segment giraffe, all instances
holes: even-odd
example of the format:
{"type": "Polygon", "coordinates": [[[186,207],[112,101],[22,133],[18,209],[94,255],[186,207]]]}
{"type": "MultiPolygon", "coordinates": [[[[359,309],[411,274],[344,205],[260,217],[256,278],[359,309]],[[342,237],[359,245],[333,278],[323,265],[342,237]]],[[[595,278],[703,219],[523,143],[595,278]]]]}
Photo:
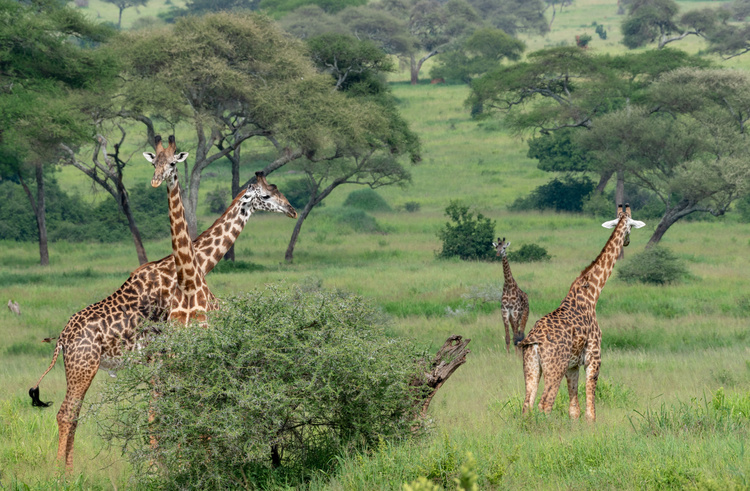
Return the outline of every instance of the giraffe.
{"type": "Polygon", "coordinates": [[[205,321],[205,312],[218,309],[218,300],[210,290],[205,280],[205,276],[197,261],[194,246],[189,234],[185,218],[176,164],[185,160],[188,155],[187,151],[176,154],[176,143],[174,135],[170,135],[168,146],[164,148],[161,141],[161,137],[156,135],[156,154],[144,151],[143,156],[153,164],[155,170],[151,183],[154,188],[159,187],[163,181],[167,181],[172,250],[175,264],[177,289],[173,292],[170,308],[169,319],[186,325],[192,318],[201,322],[205,321]]]}
{"type": "Polygon", "coordinates": [[[596,317],[596,303],[623,247],[628,245],[631,227],[642,228],[646,223],[631,219],[630,207],[626,203],[624,211],[622,205],[618,205],[618,215],[616,219],[602,224],[605,228],[615,228],[599,255],[573,282],[567,295],[557,309],[538,320],[526,338],[519,343],[523,351],[523,363],[526,391],[522,412],[526,414],[534,403],[540,378],[544,377],[544,389],[539,404],[539,410],[550,413],[563,376],[567,378],[568,391],[570,399],[569,415],[573,420],[581,416],[577,393],[578,387],[579,368],[585,365],[586,381],[586,419],[592,423],[596,419],[594,398],[601,362],[601,332],[596,317]]]}
{"type": "Polygon", "coordinates": [[[505,331],[505,336],[506,352],[509,353],[510,339],[509,325],[512,329],[513,335],[513,342],[515,347],[516,353],[519,353],[518,343],[524,338],[524,333],[529,314],[529,304],[527,294],[519,288],[512,274],[507,257],[507,249],[510,245],[510,243],[498,237],[497,243],[493,243],[498,255],[502,257],[502,261],[504,276],[504,283],[501,304],[501,309],[505,331]]]}
{"type": "MultiPolygon", "coordinates": [[[[48,407],[51,403],[41,402],[38,385],[55,364],[60,353],[63,353],[67,386],[66,394],[57,416],[59,432],[58,458],[71,471],[73,463],[73,446],[81,405],[89,387],[99,369],[110,370],[117,368],[123,352],[133,349],[144,333],[139,327],[144,320],[163,321],[169,316],[171,297],[176,288],[176,267],[173,254],[162,259],[144,264],[131,273],[122,286],[106,298],[87,307],[71,316],[58,338],[50,365],[37,382],[29,391],[33,406],[48,407]]],[[[214,268],[238,237],[254,211],[267,211],[283,213],[291,218],[297,218],[297,213],[276,186],[267,182],[263,173],[258,171],[255,182],[238,194],[224,213],[194,241],[197,262],[205,275],[214,268]]]]}

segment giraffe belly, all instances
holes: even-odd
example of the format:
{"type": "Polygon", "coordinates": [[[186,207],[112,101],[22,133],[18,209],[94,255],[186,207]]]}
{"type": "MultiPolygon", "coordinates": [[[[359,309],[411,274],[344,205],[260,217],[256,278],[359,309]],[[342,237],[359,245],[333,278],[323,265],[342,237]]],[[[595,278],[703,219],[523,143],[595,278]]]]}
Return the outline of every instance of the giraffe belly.
{"type": "Polygon", "coordinates": [[[581,351],[577,355],[575,354],[572,355],[569,361],[568,366],[569,369],[577,368],[581,366],[585,365],[586,351],[585,349],[581,349],[581,351]]]}

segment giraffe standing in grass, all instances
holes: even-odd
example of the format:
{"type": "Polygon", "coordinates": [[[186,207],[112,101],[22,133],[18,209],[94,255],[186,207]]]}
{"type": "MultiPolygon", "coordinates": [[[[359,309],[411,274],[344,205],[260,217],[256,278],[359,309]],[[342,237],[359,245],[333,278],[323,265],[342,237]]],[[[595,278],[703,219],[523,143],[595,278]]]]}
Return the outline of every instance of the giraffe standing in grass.
{"type": "MultiPolygon", "coordinates": [[[[59,353],[63,353],[67,385],[66,394],[57,416],[59,433],[58,458],[70,471],[73,461],[73,446],[81,404],[94,377],[99,369],[111,370],[117,368],[123,352],[134,348],[136,343],[144,334],[139,326],[144,320],[163,321],[168,317],[173,294],[176,289],[176,269],[174,257],[170,255],[160,260],[147,263],[135,270],[120,288],[106,298],[81,310],[72,316],[58,338],[51,363],[48,368],[29,392],[33,406],[46,407],[51,404],[42,402],[39,396],[39,384],[56,363],[59,353]]],[[[239,193],[221,217],[194,241],[197,262],[204,274],[209,273],[223,257],[242,231],[252,213],[259,210],[284,213],[291,218],[296,218],[297,213],[276,186],[268,183],[260,171],[255,182],[239,193]]]]}
{"type": "Polygon", "coordinates": [[[505,331],[506,352],[509,352],[510,340],[510,329],[512,329],[513,335],[513,341],[517,354],[519,351],[518,343],[524,338],[525,329],[529,314],[529,306],[528,297],[526,293],[520,289],[512,274],[507,257],[507,249],[510,245],[510,242],[506,242],[504,238],[498,238],[497,243],[493,243],[498,256],[502,257],[502,261],[504,276],[504,283],[501,304],[501,309],[505,331]]]}
{"type": "Polygon", "coordinates": [[[600,294],[613,269],[623,247],[628,245],[631,227],[640,228],[646,224],[632,219],[630,208],[626,203],[625,210],[619,204],[617,219],[603,223],[604,228],[615,228],[599,255],[573,282],[567,295],[557,309],[538,320],[526,338],[519,343],[522,348],[526,393],[522,412],[526,413],[533,405],[541,376],[544,376],[544,389],[539,404],[539,410],[550,413],[563,377],[567,378],[568,390],[570,401],[569,414],[574,420],[581,416],[577,393],[578,387],[579,368],[585,365],[586,381],[586,418],[592,422],[596,419],[594,397],[601,361],[601,333],[596,316],[596,305],[600,294]]]}

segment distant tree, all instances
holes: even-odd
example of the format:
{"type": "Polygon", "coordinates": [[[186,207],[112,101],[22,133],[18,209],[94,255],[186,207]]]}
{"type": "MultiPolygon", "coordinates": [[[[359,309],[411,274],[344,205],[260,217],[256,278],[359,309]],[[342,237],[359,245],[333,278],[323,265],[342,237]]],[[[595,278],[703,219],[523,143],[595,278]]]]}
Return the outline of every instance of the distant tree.
{"type": "MultiPolygon", "coordinates": [[[[570,129],[583,132],[593,127],[596,117],[627,106],[632,101],[640,99],[644,90],[662,74],[680,66],[707,67],[708,61],[673,49],[654,50],[620,56],[596,55],[575,47],[549,48],[529,54],[526,61],[498,68],[471,82],[472,90],[465,104],[473,108],[482,107],[482,118],[501,113],[507,124],[516,131],[538,133],[540,137],[530,140],[530,152],[546,161],[543,165],[563,165],[569,171],[580,171],[583,167],[580,161],[568,160],[573,155],[583,156],[586,151],[573,149],[578,144],[570,129]]],[[[622,170],[610,165],[592,167],[590,160],[586,165],[588,169],[598,173],[600,178],[596,188],[601,192],[613,175],[617,176],[615,201],[622,200],[624,191],[624,175],[622,170]]]]}
{"type": "Polygon", "coordinates": [[[359,40],[347,34],[328,33],[309,39],[307,43],[310,48],[313,61],[320,70],[331,74],[336,81],[335,90],[347,90],[351,84],[361,79],[368,73],[381,73],[395,71],[388,55],[371,41],[367,40],[359,40]]]}
{"type": "Polygon", "coordinates": [[[475,31],[467,38],[458,42],[456,47],[441,54],[436,65],[430,71],[431,78],[442,78],[446,80],[458,80],[468,83],[474,78],[498,67],[504,59],[517,61],[525,49],[524,43],[499,29],[489,28],[482,28],[475,31]]]}
{"type": "Polygon", "coordinates": [[[581,144],[595,154],[602,165],[615,162],[624,169],[629,179],[654,193],[665,204],[665,211],[648,243],[649,248],[657,244],[669,228],[685,216],[697,212],[706,212],[716,216],[722,216],[734,201],[742,196],[750,184],[750,164],[746,158],[750,147],[745,128],[750,112],[750,76],[740,71],[683,68],[665,75],[649,89],[648,105],[627,107],[599,118],[591,131],[579,135],[581,144]]]}
{"type": "Polygon", "coordinates": [[[469,0],[470,4],[480,13],[481,18],[491,25],[513,36],[523,32],[540,35],[549,32],[550,22],[545,18],[546,2],[541,0],[469,0]]]}
{"type": "Polygon", "coordinates": [[[41,265],[49,265],[45,211],[45,167],[55,164],[61,155],[59,145],[62,141],[75,142],[86,139],[92,133],[85,117],[68,101],[70,93],[114,76],[116,67],[112,60],[97,50],[80,47],[95,45],[106,40],[112,33],[111,29],[89,21],[78,11],[54,1],[25,3],[8,0],[0,0],[0,39],[4,39],[0,64],[0,143],[5,155],[13,155],[12,166],[6,164],[5,172],[14,172],[16,178],[23,186],[37,220],[41,265]],[[35,189],[33,193],[30,184],[35,181],[35,189]]]}
{"type": "Polygon", "coordinates": [[[186,0],[184,7],[173,6],[167,11],[159,14],[160,18],[169,23],[174,23],[178,18],[191,15],[196,16],[223,11],[233,11],[254,10],[258,9],[260,0],[186,0]]]}
{"type": "Polygon", "coordinates": [[[117,28],[121,29],[122,12],[126,9],[131,7],[135,7],[144,6],[148,4],[148,0],[103,0],[107,3],[115,5],[118,9],[118,19],[117,28]]]}
{"type": "Polygon", "coordinates": [[[260,0],[259,8],[276,17],[282,16],[299,8],[307,6],[317,6],[323,11],[329,14],[334,14],[348,7],[355,7],[367,4],[367,0],[260,0]]]}
{"type": "Polygon", "coordinates": [[[545,11],[552,10],[552,13],[548,25],[549,30],[551,30],[553,22],[554,22],[558,8],[562,12],[563,8],[572,4],[572,0],[544,0],[545,6],[545,11]]]}
{"type": "Polygon", "coordinates": [[[679,41],[689,35],[695,35],[703,37],[715,28],[717,18],[715,9],[705,9],[688,12],[678,19],[679,5],[673,0],[632,0],[628,6],[628,13],[621,26],[624,44],[631,49],[637,48],[653,42],[657,42],[659,50],[671,42],[679,41]]]}
{"type": "Polygon", "coordinates": [[[281,18],[278,22],[287,32],[300,39],[305,40],[328,33],[333,33],[346,34],[351,33],[350,27],[343,22],[338,15],[333,15],[326,12],[317,5],[308,5],[296,9],[281,18]]]}

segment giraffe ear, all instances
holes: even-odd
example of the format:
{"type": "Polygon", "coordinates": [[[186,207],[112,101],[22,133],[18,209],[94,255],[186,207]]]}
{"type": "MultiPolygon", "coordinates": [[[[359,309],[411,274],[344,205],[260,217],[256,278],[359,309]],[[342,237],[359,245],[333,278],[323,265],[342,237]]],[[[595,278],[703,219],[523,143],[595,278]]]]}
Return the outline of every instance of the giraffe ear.
{"type": "Polygon", "coordinates": [[[175,156],[175,160],[176,162],[180,162],[185,161],[189,154],[188,152],[180,152],[175,156]]]}
{"type": "Polygon", "coordinates": [[[630,222],[631,227],[637,228],[641,228],[645,226],[646,225],[645,222],[640,221],[636,220],[629,219],[629,224],[630,222]]]}
{"type": "Polygon", "coordinates": [[[605,228],[606,228],[610,229],[615,227],[619,221],[619,219],[620,218],[605,222],[601,225],[605,228]]]}
{"type": "Polygon", "coordinates": [[[143,156],[152,164],[156,156],[153,153],[149,152],[143,152],[143,156]]]}

